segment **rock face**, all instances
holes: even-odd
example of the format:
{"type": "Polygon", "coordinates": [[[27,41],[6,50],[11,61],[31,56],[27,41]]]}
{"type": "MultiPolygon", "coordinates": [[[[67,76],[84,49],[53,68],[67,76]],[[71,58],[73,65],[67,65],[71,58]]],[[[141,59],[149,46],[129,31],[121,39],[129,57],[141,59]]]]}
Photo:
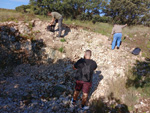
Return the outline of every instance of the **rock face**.
{"type": "Polygon", "coordinates": [[[53,33],[46,30],[48,22],[43,22],[39,20],[34,20],[29,23],[19,22],[18,23],[10,22],[0,23],[0,53],[1,51],[0,60],[0,64],[3,69],[1,69],[0,80],[0,112],[12,112],[10,111],[19,112],[51,112],[64,113],[77,112],[76,110],[69,107],[69,104],[73,93],[74,87],[74,81],[73,76],[75,72],[72,68],[73,61],[76,61],[83,56],[85,50],[90,49],[92,52],[92,59],[97,62],[98,66],[93,78],[93,86],[91,92],[90,102],[101,97],[105,97],[110,93],[109,88],[109,82],[113,80],[114,81],[120,78],[126,78],[125,73],[129,65],[132,66],[137,59],[141,59],[141,56],[134,56],[130,54],[130,49],[126,45],[122,45],[120,49],[112,51],[107,37],[97,33],[86,31],[82,29],[70,29],[64,25],[63,33],[66,41],[62,42],[58,39],[56,37],[57,32],[53,33]]]}

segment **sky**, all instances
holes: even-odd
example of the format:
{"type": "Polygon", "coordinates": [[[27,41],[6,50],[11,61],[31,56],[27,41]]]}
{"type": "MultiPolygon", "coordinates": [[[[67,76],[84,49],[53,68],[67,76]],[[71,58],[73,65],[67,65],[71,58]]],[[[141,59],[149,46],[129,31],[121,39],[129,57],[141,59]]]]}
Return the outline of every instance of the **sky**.
{"type": "Polygon", "coordinates": [[[29,4],[29,0],[0,0],[0,8],[11,9],[16,9],[14,8],[21,5],[25,5],[29,4]]]}

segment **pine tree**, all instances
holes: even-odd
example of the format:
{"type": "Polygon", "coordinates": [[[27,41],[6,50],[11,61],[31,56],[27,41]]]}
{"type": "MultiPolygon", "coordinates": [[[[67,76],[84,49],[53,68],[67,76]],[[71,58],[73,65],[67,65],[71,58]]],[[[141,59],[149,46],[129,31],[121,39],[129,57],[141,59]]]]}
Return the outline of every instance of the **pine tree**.
{"type": "Polygon", "coordinates": [[[146,2],[149,0],[111,0],[109,4],[106,6],[106,10],[105,8],[104,11],[108,17],[109,16],[112,17],[113,22],[116,23],[123,24],[128,23],[129,25],[132,24],[138,24],[140,23],[140,19],[145,13],[146,11],[147,13],[146,2]]]}

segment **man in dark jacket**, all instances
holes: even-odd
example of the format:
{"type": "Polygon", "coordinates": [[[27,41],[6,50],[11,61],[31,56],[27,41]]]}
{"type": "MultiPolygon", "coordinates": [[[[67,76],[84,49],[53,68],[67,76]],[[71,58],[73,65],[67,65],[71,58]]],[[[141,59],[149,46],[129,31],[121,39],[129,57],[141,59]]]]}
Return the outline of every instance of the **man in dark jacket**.
{"type": "Polygon", "coordinates": [[[87,105],[86,107],[86,103],[88,96],[88,94],[92,85],[92,79],[94,71],[97,67],[97,66],[96,62],[91,59],[91,52],[90,50],[86,50],[84,55],[84,59],[82,58],[77,61],[74,65],[74,69],[77,69],[77,72],[75,77],[76,81],[75,91],[73,97],[72,102],[71,100],[71,105],[75,105],[76,103],[77,98],[81,90],[82,90],[83,94],[82,99],[82,109],[85,110],[90,108],[87,105]]]}

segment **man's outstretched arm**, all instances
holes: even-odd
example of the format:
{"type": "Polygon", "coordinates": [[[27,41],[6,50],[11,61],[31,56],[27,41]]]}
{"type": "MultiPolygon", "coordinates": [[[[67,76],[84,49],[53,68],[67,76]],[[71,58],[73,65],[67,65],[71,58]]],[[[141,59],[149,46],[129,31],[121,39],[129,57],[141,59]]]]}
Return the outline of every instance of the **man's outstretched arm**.
{"type": "Polygon", "coordinates": [[[114,33],[114,26],[111,33],[112,36],[114,33]]]}
{"type": "Polygon", "coordinates": [[[127,26],[128,25],[126,24],[121,27],[123,28],[127,26]]]}
{"type": "Polygon", "coordinates": [[[51,26],[54,22],[55,20],[53,17],[50,23],[51,26]]]}

